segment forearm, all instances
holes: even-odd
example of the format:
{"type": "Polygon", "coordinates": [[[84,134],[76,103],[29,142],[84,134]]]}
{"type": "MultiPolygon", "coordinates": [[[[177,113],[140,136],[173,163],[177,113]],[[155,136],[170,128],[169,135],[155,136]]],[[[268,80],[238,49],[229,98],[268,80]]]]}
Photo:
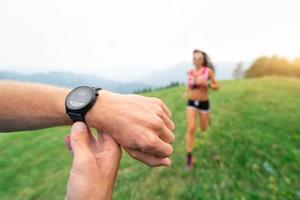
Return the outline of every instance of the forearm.
{"type": "Polygon", "coordinates": [[[64,102],[69,90],[64,88],[35,84],[12,82],[8,81],[0,82],[0,132],[5,132],[37,129],[70,124],[72,123],[65,111],[65,106],[64,102]]]}

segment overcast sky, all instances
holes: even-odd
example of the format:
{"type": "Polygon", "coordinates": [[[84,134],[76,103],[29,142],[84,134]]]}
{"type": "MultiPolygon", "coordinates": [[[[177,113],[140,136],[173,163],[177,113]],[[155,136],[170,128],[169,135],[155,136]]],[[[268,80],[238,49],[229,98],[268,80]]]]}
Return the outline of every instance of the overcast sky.
{"type": "Polygon", "coordinates": [[[300,0],[209,0],[205,1],[199,0],[153,0],[149,1],[135,0],[109,0],[105,1],[99,0],[1,0],[0,5],[0,69],[27,72],[58,70],[86,73],[94,72],[105,77],[123,78],[128,80],[135,73],[142,74],[155,69],[163,69],[179,63],[191,60],[191,53],[194,48],[206,50],[215,62],[232,61],[249,61],[259,56],[277,54],[292,58],[300,56],[300,0]]]}

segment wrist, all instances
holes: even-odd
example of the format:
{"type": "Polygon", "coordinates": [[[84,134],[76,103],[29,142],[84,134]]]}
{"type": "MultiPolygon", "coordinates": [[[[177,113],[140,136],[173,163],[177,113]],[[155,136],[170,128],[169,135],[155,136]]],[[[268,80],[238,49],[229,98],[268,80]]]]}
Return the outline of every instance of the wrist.
{"type": "Polygon", "coordinates": [[[106,127],[106,117],[109,111],[109,108],[108,110],[110,100],[109,100],[113,93],[110,92],[105,90],[101,90],[98,92],[98,96],[95,103],[91,109],[86,113],[85,120],[88,126],[90,126],[94,128],[103,129],[107,128],[106,127]]]}
{"type": "Polygon", "coordinates": [[[54,106],[57,113],[57,116],[59,116],[59,121],[60,125],[68,125],[72,124],[72,121],[68,115],[67,116],[65,105],[65,100],[67,96],[70,91],[70,89],[60,89],[60,91],[58,91],[53,102],[55,102],[55,106],[54,106]]]}
{"type": "Polygon", "coordinates": [[[90,185],[87,187],[91,188],[91,189],[85,197],[83,197],[83,199],[96,200],[105,200],[112,199],[112,190],[109,186],[109,184],[105,183],[102,182],[102,183],[92,186],[90,185]]]}
{"type": "MultiPolygon", "coordinates": [[[[109,188],[108,184],[100,183],[96,184],[98,185],[90,184],[89,184],[86,186],[87,188],[80,189],[72,188],[72,190],[68,184],[67,189],[67,193],[65,199],[72,200],[79,200],[83,199],[90,200],[107,200],[112,199],[112,189],[109,188]]],[[[78,185],[74,186],[77,187],[77,186],[78,185]]]]}

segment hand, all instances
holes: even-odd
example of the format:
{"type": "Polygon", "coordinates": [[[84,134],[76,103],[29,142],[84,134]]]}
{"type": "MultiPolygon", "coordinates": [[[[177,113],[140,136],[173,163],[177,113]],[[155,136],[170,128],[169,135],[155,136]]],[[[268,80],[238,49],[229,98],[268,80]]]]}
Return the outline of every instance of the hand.
{"type": "Polygon", "coordinates": [[[78,122],[73,125],[70,136],[65,136],[65,143],[66,145],[73,155],[73,163],[67,187],[67,199],[77,200],[88,199],[111,199],[121,156],[121,150],[118,144],[106,133],[100,134],[98,138],[94,138],[90,131],[83,122],[78,122]]]}
{"type": "Polygon", "coordinates": [[[208,87],[208,81],[207,80],[197,79],[197,84],[204,87],[208,87]]]}
{"type": "Polygon", "coordinates": [[[139,160],[150,166],[158,166],[163,165],[168,166],[172,164],[168,157],[172,154],[173,149],[170,144],[174,141],[175,137],[172,132],[175,128],[175,126],[171,119],[171,113],[166,105],[160,100],[156,98],[151,98],[138,95],[122,95],[101,90],[97,101],[91,110],[87,113],[86,118],[88,125],[104,131],[111,134],[114,139],[127,151],[129,155],[135,159],[139,160]]]}
{"type": "Polygon", "coordinates": [[[186,91],[184,91],[183,95],[182,93],[182,98],[187,99],[188,99],[188,92],[186,91]]]}
{"type": "Polygon", "coordinates": [[[189,92],[186,90],[183,94],[182,98],[183,97],[185,99],[189,99],[189,92]]]}

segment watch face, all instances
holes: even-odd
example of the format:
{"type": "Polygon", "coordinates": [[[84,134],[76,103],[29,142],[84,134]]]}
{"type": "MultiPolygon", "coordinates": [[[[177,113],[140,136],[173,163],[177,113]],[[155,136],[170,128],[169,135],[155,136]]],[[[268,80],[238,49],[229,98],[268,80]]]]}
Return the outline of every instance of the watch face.
{"type": "Polygon", "coordinates": [[[84,86],[76,88],[72,91],[71,92],[68,96],[66,100],[66,101],[68,108],[75,110],[77,110],[83,108],[89,104],[92,100],[94,95],[92,90],[91,89],[91,88],[84,86]]]}

